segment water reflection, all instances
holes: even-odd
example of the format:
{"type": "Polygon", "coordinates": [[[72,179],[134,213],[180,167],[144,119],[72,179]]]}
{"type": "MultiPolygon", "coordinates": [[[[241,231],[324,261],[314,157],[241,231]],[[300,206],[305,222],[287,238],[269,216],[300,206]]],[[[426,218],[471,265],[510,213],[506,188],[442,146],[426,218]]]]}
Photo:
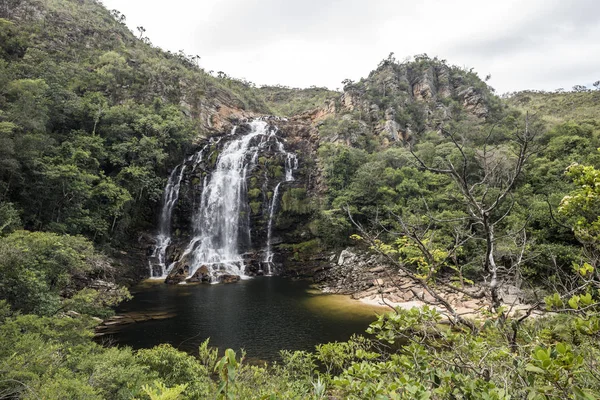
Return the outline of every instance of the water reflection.
{"type": "Polygon", "coordinates": [[[386,311],[381,308],[364,305],[344,296],[324,295],[311,290],[308,283],[275,277],[262,277],[227,285],[170,285],[145,283],[134,290],[134,299],[122,305],[118,312],[164,312],[175,313],[173,318],[148,321],[121,326],[111,337],[116,343],[137,348],[146,348],[162,343],[169,343],[183,350],[194,353],[201,342],[210,336],[210,344],[221,348],[245,349],[249,358],[268,360],[276,359],[280,349],[295,350],[312,350],[317,343],[347,340],[353,333],[362,333],[375,318],[376,313],[386,311]]]}

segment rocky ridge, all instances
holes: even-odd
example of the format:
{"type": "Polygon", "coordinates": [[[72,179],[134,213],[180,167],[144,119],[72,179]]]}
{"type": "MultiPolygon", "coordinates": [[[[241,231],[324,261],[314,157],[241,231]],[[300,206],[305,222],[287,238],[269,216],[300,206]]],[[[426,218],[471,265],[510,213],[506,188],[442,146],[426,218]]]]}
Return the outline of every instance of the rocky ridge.
{"type": "MultiPolygon", "coordinates": [[[[464,113],[467,118],[485,120],[495,113],[499,106],[492,90],[471,71],[467,71],[446,64],[445,60],[431,59],[424,55],[415,57],[414,61],[400,63],[393,59],[384,60],[369,76],[357,82],[345,81],[344,92],[337,101],[329,100],[323,106],[309,114],[317,125],[327,118],[344,118],[349,121],[355,121],[360,134],[370,133],[379,138],[380,144],[385,146],[395,142],[405,142],[413,140],[415,136],[427,131],[437,131],[441,133],[445,125],[459,114],[464,113]]],[[[335,142],[340,142],[352,145],[353,139],[337,136],[324,139],[335,142]]]]}

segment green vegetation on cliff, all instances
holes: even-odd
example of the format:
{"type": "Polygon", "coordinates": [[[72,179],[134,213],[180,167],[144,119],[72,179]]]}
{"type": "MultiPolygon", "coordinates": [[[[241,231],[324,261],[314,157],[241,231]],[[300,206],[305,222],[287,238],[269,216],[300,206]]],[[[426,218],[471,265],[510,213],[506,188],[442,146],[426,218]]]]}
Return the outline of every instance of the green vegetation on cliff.
{"type": "MultiPolygon", "coordinates": [[[[216,78],[196,66],[197,58],[164,52],[128,31],[121,15],[92,0],[10,0],[0,6],[0,354],[0,398],[176,399],[222,398],[485,399],[596,399],[600,390],[598,371],[600,323],[600,245],[600,152],[599,93],[518,93],[503,101],[475,73],[422,54],[403,64],[388,56],[365,80],[346,82],[343,95],[323,89],[257,88],[223,74],[216,78]],[[180,161],[197,139],[212,134],[220,108],[290,116],[308,110],[327,102],[314,126],[318,134],[319,199],[299,185],[282,192],[281,208],[288,218],[277,217],[277,228],[292,230],[295,218],[314,219],[305,223],[310,233],[293,244],[278,245],[300,263],[324,248],[339,249],[362,240],[429,293],[453,326],[440,328],[441,314],[431,308],[399,310],[380,317],[369,329],[370,336],[317,346],[314,352],[282,352],[281,363],[263,366],[247,365],[230,349],[223,357],[205,343],[194,357],[167,345],[137,351],[100,345],[92,340],[94,326],[129,292],[111,283],[121,274],[99,250],[125,247],[152,226],[169,167],[180,161]],[[440,293],[441,288],[487,299],[486,321],[472,321],[458,314],[440,293]],[[515,287],[531,304],[520,312],[512,313],[513,305],[498,297],[501,285],[515,287]],[[528,319],[534,310],[556,311],[554,315],[528,319]],[[473,281],[484,289],[474,293],[473,281]]],[[[254,217],[274,192],[263,192],[257,180],[249,185],[250,208],[254,217]]],[[[259,171],[270,178],[281,178],[283,170],[261,158],[259,171]]]]}
{"type": "Polygon", "coordinates": [[[216,78],[196,66],[193,57],[165,52],[151,45],[146,38],[138,39],[124,25],[123,16],[110,12],[94,1],[77,2],[64,0],[38,1],[8,1],[0,10],[0,176],[0,209],[20,217],[4,228],[20,225],[28,229],[53,231],[59,233],[84,234],[98,243],[125,243],[138,230],[151,228],[155,209],[164,188],[166,170],[180,160],[195,138],[208,134],[212,110],[222,105],[263,112],[268,108],[249,86],[229,78],[216,78]]]}
{"type": "Polygon", "coordinates": [[[319,108],[328,100],[333,100],[339,97],[340,93],[324,88],[313,87],[304,89],[289,88],[280,86],[264,86],[257,89],[274,115],[289,117],[319,108]]]}

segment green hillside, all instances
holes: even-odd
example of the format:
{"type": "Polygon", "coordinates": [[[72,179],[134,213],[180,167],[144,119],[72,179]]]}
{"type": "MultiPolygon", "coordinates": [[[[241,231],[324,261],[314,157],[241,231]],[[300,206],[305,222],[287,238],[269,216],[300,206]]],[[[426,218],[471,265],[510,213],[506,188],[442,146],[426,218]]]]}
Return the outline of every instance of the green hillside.
{"type": "MultiPolygon", "coordinates": [[[[214,76],[199,67],[196,56],[166,52],[152,45],[142,29],[136,34],[129,31],[121,14],[107,11],[98,0],[3,0],[0,4],[0,399],[496,399],[600,399],[600,108],[600,91],[557,93],[520,92],[503,99],[473,71],[423,53],[401,63],[391,55],[359,82],[345,81],[342,94],[322,88],[295,89],[276,86],[261,88],[226,75],[214,76]],[[276,142],[263,141],[264,155],[253,160],[264,181],[243,171],[242,187],[249,190],[250,204],[241,204],[243,194],[229,197],[238,201],[235,217],[268,223],[268,248],[290,259],[288,276],[336,283],[343,294],[360,284],[383,301],[393,292],[410,296],[392,311],[376,316],[366,335],[354,335],[348,341],[320,344],[311,351],[282,350],[278,363],[245,359],[243,351],[211,349],[209,339],[189,354],[178,348],[189,339],[174,335],[173,341],[137,351],[93,336],[98,325],[110,326],[116,305],[131,297],[128,289],[145,277],[161,207],[167,179],[184,157],[195,164],[187,186],[201,191],[227,141],[246,136],[247,125],[231,136],[222,134],[241,119],[271,114],[290,118],[274,119],[291,131],[276,142]],[[208,159],[197,163],[189,156],[206,143],[208,159]],[[276,193],[282,183],[283,189],[279,215],[276,193]],[[293,170],[294,159],[306,164],[293,170]],[[395,287],[383,288],[384,277],[395,287]]],[[[144,336],[154,325],[139,316],[129,321],[144,336]]],[[[176,249],[182,260],[182,283],[186,283],[189,254],[176,249]]],[[[253,327],[266,329],[266,339],[281,334],[257,319],[253,327]]],[[[242,254],[260,268],[264,253],[242,254]]],[[[188,208],[198,207],[196,191],[187,192],[188,208]]],[[[183,226],[176,234],[192,236],[194,227],[183,226]]],[[[306,314],[305,327],[315,322],[306,314]]],[[[241,277],[226,275],[231,283],[241,277]]]]}
{"type": "Polygon", "coordinates": [[[171,54],[152,46],[146,38],[135,38],[118,16],[112,15],[97,2],[49,1],[17,1],[5,3],[0,14],[0,127],[2,134],[2,164],[0,168],[0,208],[11,215],[20,214],[20,222],[13,223],[30,229],[72,234],[84,234],[98,243],[124,243],[140,229],[149,229],[164,186],[167,169],[178,163],[194,140],[209,135],[211,117],[221,105],[249,111],[268,112],[268,107],[251,88],[237,80],[215,78],[196,66],[194,59],[183,54],[171,54]]]}
{"type": "Polygon", "coordinates": [[[544,120],[553,125],[563,122],[569,121],[588,122],[593,123],[600,120],[600,90],[595,91],[577,92],[532,92],[528,91],[520,92],[511,95],[506,99],[507,103],[521,110],[528,110],[533,113],[537,113],[543,116],[544,120]]]}
{"type": "Polygon", "coordinates": [[[289,117],[318,108],[322,107],[327,100],[334,100],[340,97],[340,93],[324,88],[315,87],[303,89],[297,89],[278,86],[263,86],[258,89],[265,101],[272,111],[274,115],[289,117]]]}

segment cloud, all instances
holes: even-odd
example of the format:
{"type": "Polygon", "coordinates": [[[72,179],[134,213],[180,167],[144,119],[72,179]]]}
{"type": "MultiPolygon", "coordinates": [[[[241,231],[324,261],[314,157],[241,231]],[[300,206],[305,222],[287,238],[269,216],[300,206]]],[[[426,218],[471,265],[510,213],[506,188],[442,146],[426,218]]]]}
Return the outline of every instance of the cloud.
{"type": "Polygon", "coordinates": [[[322,86],[337,88],[344,78],[358,79],[365,76],[392,51],[398,59],[422,53],[446,59],[449,63],[474,68],[482,76],[492,73],[492,84],[500,92],[524,89],[554,89],[592,82],[600,78],[600,3],[595,0],[527,0],[480,1],[470,0],[369,0],[172,0],[167,4],[157,0],[103,0],[107,7],[120,9],[127,17],[130,28],[143,24],[153,43],[171,51],[183,49],[188,53],[202,56],[202,64],[207,70],[224,71],[233,76],[242,77],[260,84],[282,84],[295,87],[322,86]]]}
{"type": "Polygon", "coordinates": [[[342,40],[351,40],[360,43],[365,36],[362,32],[366,29],[372,29],[377,20],[376,15],[376,7],[364,7],[364,2],[359,0],[338,0],[334,1],[306,0],[301,2],[274,0],[259,0],[241,1],[229,2],[215,13],[210,23],[198,27],[195,32],[199,41],[208,50],[217,49],[225,51],[253,46],[262,46],[277,41],[287,40],[324,41],[332,42],[342,40]]]}
{"type": "Polygon", "coordinates": [[[550,1],[533,10],[518,22],[509,25],[502,31],[487,31],[485,38],[475,38],[464,43],[457,44],[453,51],[460,53],[469,53],[480,57],[485,56],[500,57],[506,54],[511,54],[539,49],[539,46],[551,48],[561,41],[576,42],[591,31],[597,31],[600,12],[600,4],[595,0],[581,0],[570,3],[550,1]]]}

